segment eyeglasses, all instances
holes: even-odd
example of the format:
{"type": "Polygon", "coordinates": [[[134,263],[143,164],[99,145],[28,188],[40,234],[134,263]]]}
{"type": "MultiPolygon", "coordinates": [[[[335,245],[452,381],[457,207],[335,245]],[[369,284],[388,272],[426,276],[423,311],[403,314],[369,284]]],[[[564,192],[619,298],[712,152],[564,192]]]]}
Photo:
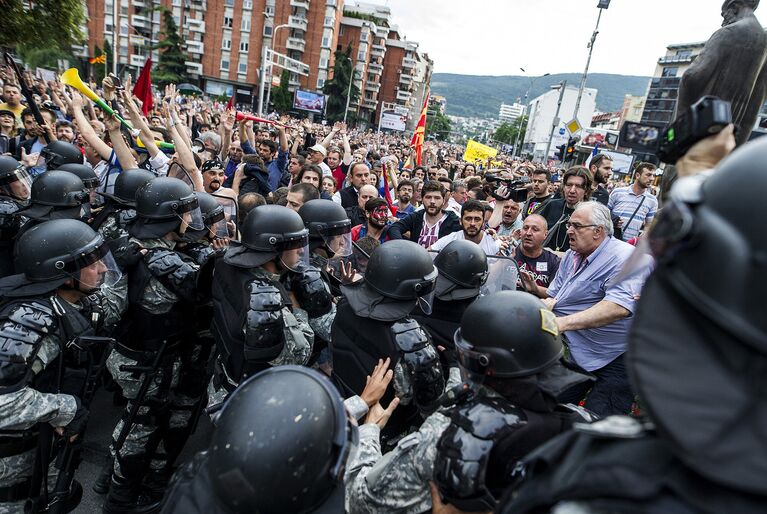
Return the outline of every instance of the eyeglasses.
{"type": "Polygon", "coordinates": [[[568,183],[568,184],[563,185],[564,189],[573,189],[571,188],[580,189],[584,189],[585,191],[585,186],[581,184],[568,183]]]}
{"type": "Polygon", "coordinates": [[[569,222],[565,223],[567,229],[571,228],[575,230],[580,230],[584,228],[593,227],[597,227],[600,225],[591,224],[585,225],[578,223],[572,223],[569,222]]]}

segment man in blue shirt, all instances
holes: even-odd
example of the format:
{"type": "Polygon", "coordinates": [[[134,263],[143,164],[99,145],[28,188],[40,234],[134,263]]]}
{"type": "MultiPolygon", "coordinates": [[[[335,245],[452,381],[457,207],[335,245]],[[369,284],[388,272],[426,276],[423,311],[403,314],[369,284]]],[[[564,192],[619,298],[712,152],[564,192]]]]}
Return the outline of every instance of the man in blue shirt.
{"type": "Polygon", "coordinates": [[[607,205],[611,209],[612,213],[620,218],[622,223],[622,239],[626,241],[638,236],[642,228],[650,226],[658,208],[658,202],[655,196],[650,193],[649,188],[654,179],[656,167],[650,163],[639,163],[634,170],[635,180],[631,186],[616,188],[611,194],[607,205]]]}
{"type": "Polygon", "coordinates": [[[549,298],[543,301],[556,313],[559,331],[566,333],[570,354],[575,363],[596,377],[595,383],[575,386],[561,395],[559,401],[577,403],[586,396],[585,407],[600,416],[628,413],[634,396],[628,380],[623,358],[626,348],[635,305],[650,269],[648,262],[638,273],[623,274],[624,265],[633,252],[634,247],[613,237],[613,226],[609,209],[598,202],[590,201],[578,205],[566,225],[570,248],[561,262],[557,273],[547,292],[549,298]]]}
{"type": "Polygon", "coordinates": [[[255,151],[246,139],[241,141],[241,145],[242,151],[246,154],[258,153],[268,171],[268,184],[272,192],[282,186],[286,186],[290,180],[290,176],[287,172],[287,168],[289,157],[289,148],[285,129],[282,125],[278,126],[279,142],[279,150],[276,143],[270,139],[264,139],[257,141],[255,151]],[[275,159],[275,152],[277,155],[275,159]]]}

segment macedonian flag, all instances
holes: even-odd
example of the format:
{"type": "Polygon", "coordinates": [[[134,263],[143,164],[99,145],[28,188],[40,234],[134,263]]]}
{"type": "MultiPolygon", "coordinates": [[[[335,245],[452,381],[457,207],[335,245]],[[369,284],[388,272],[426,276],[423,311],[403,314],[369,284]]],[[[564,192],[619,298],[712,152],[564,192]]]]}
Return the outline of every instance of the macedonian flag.
{"type": "Polygon", "coordinates": [[[410,145],[415,150],[415,162],[416,166],[420,166],[422,163],[422,152],[425,135],[426,117],[429,98],[429,93],[427,93],[424,102],[419,120],[417,125],[410,145]]]}

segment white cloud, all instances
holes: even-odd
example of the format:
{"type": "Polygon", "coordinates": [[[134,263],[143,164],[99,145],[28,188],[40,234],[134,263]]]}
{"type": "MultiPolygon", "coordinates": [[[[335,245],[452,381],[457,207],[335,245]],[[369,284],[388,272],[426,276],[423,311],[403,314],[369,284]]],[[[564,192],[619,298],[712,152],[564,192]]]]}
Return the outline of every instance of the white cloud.
{"type": "MultiPolygon", "coordinates": [[[[455,0],[372,0],[391,7],[393,21],[407,38],[420,43],[420,49],[433,57],[436,72],[485,75],[519,75],[521,66],[530,74],[583,72],[588,51],[586,46],[594,29],[598,15],[597,0],[475,0],[470,2],[455,0]]],[[[612,0],[610,7],[603,12],[589,72],[613,73],[652,76],[657,61],[669,44],[706,40],[721,24],[720,11],[722,0],[612,0]]]]}

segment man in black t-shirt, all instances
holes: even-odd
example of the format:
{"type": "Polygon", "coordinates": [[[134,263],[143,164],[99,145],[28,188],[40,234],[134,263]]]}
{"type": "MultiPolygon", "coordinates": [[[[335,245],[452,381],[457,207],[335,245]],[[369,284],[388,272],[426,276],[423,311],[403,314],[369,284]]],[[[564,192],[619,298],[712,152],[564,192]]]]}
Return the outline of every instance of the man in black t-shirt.
{"type": "Polygon", "coordinates": [[[526,218],[523,225],[520,245],[516,248],[514,256],[520,270],[520,279],[517,286],[541,298],[546,298],[548,286],[556,274],[560,263],[560,257],[542,247],[548,233],[546,219],[539,215],[533,214],[526,218]]]}
{"type": "Polygon", "coordinates": [[[527,199],[522,210],[522,217],[523,221],[529,215],[539,212],[545,204],[552,197],[549,193],[549,187],[551,179],[551,174],[548,169],[542,168],[536,168],[531,175],[531,183],[533,196],[527,199]]]}
{"type": "Polygon", "coordinates": [[[549,200],[538,213],[546,219],[548,226],[549,234],[544,246],[557,252],[566,252],[570,247],[566,225],[577,204],[589,198],[592,189],[593,179],[589,171],[585,167],[577,166],[567,170],[563,177],[563,193],[562,198],[549,200]]]}

